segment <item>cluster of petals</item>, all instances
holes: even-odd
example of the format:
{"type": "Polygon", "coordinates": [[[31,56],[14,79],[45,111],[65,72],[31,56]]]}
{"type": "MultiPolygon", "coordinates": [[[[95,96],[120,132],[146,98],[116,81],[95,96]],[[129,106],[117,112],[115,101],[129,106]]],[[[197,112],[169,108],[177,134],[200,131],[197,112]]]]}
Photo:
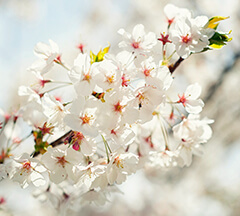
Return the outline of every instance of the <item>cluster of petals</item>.
{"type": "MultiPolygon", "coordinates": [[[[173,77],[169,61],[172,56],[168,58],[164,49],[169,46],[174,46],[174,54],[183,60],[193,53],[200,52],[209,45],[209,39],[215,31],[206,28],[207,18],[203,16],[192,18],[190,11],[168,4],[164,11],[168,22],[167,35],[161,34],[166,39],[158,40],[154,32],[146,33],[143,24],[136,24],[131,34],[122,29],[117,32],[123,36],[123,41],[119,43],[119,47],[125,49],[115,54],[106,53],[103,58],[92,61],[92,56],[81,51],[72,62],[72,66],[67,66],[62,62],[58,45],[50,39],[49,44],[38,43],[33,51],[40,58],[30,68],[37,80],[32,86],[20,86],[18,92],[21,99],[19,114],[22,118],[31,128],[34,135],[35,149],[31,156],[25,153],[18,157],[12,155],[8,157],[5,164],[0,164],[0,180],[8,177],[19,183],[23,188],[31,184],[35,186],[51,185],[43,192],[49,195],[52,188],[59,184],[61,198],[64,202],[73,199],[82,204],[88,201],[101,205],[107,201],[107,192],[111,186],[125,182],[128,176],[134,173],[141,168],[163,168],[179,166],[189,166],[192,161],[192,154],[201,155],[203,151],[203,145],[212,137],[212,131],[210,125],[213,121],[205,118],[200,120],[200,113],[205,105],[200,98],[201,86],[197,83],[189,85],[184,92],[179,92],[178,99],[172,100],[168,94],[172,89],[173,77]],[[48,75],[55,63],[60,65],[66,72],[64,81],[59,81],[59,77],[52,77],[48,75]],[[158,42],[163,46],[163,60],[158,61],[153,49],[158,42]],[[60,87],[59,83],[65,88],[71,87],[65,92],[67,97],[61,100],[54,94],[60,87]]],[[[8,120],[1,117],[0,122],[0,130],[3,130],[8,120]]],[[[4,133],[5,139],[9,138],[10,145],[12,138],[4,133]]],[[[52,197],[58,197],[58,191],[52,197]]]]}
{"type": "Polygon", "coordinates": [[[192,16],[189,10],[177,7],[170,4],[165,7],[165,12],[168,22],[170,28],[169,31],[170,38],[175,47],[177,54],[183,58],[187,58],[190,54],[200,52],[204,50],[209,44],[209,38],[211,38],[215,32],[214,29],[207,28],[206,25],[208,22],[208,17],[204,16],[197,16],[196,18],[192,18],[192,16]]]}

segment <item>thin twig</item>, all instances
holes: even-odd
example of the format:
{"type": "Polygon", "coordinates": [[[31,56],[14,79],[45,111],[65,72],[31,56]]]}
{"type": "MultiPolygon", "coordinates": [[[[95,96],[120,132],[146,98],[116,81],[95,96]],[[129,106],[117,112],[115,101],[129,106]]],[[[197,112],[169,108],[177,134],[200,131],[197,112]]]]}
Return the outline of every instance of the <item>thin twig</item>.
{"type": "MultiPolygon", "coordinates": [[[[69,131],[56,140],[49,144],[50,145],[53,147],[55,147],[63,143],[63,140],[73,131],[71,130],[69,131]]],[[[32,157],[35,157],[39,155],[41,153],[39,152],[34,152],[32,155],[32,157]]]]}
{"type": "Polygon", "coordinates": [[[178,57],[180,58],[174,63],[175,64],[169,65],[169,69],[171,73],[172,75],[175,70],[181,63],[184,59],[182,57],[178,57]]]}

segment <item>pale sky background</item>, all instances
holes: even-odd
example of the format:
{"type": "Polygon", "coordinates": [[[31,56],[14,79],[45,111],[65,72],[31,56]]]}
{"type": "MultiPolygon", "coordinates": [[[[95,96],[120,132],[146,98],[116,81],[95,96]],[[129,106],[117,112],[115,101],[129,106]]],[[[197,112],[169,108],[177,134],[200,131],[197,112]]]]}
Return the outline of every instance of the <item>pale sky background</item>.
{"type": "MultiPolygon", "coordinates": [[[[25,2],[24,6],[19,2],[15,5],[1,1],[0,2],[0,108],[8,109],[11,102],[11,93],[16,94],[17,88],[20,80],[25,79],[22,76],[22,72],[26,70],[33,62],[36,58],[33,53],[33,49],[36,43],[41,41],[42,42],[48,43],[48,39],[54,40],[64,52],[67,48],[74,50],[76,45],[80,42],[81,38],[88,38],[89,36],[84,34],[83,30],[81,28],[84,24],[86,18],[88,18],[92,8],[99,6],[106,7],[106,13],[108,13],[108,1],[101,1],[103,4],[94,5],[95,1],[81,0],[72,0],[70,5],[68,1],[62,0],[37,0],[33,1],[25,0],[21,0],[25,2]]],[[[128,12],[128,1],[124,0],[116,1],[115,7],[110,9],[116,10],[116,14],[128,12]]],[[[104,38],[103,35],[94,35],[98,44],[97,47],[105,39],[103,46],[111,39],[110,35],[104,38]]],[[[98,23],[104,28],[105,28],[103,23],[98,23]]],[[[89,37],[93,38],[93,34],[89,37]]],[[[96,33],[100,31],[97,29],[96,33]]]]}

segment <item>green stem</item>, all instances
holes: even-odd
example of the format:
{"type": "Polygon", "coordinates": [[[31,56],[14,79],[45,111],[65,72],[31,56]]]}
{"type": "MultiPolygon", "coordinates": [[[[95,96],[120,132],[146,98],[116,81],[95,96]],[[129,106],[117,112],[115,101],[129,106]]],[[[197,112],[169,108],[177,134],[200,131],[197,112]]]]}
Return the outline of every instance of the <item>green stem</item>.
{"type": "Polygon", "coordinates": [[[111,151],[110,148],[107,142],[103,135],[101,135],[105,146],[106,154],[107,154],[107,160],[108,160],[108,164],[110,162],[110,159],[109,159],[109,152],[112,153],[111,151]],[[110,151],[108,152],[108,151],[110,151]]]}

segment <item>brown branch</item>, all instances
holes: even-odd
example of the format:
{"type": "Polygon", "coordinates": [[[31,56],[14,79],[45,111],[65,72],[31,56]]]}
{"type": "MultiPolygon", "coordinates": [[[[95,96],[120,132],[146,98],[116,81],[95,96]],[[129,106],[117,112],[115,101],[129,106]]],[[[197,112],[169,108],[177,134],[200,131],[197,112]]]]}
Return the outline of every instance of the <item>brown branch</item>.
{"type": "Polygon", "coordinates": [[[181,63],[184,59],[181,57],[179,57],[179,58],[175,63],[168,66],[169,69],[171,74],[173,74],[173,73],[175,70],[181,63]]]}
{"type": "MultiPolygon", "coordinates": [[[[55,147],[63,143],[65,138],[73,131],[71,130],[69,131],[56,140],[49,144],[50,145],[53,147],[55,147]]],[[[32,157],[35,157],[39,155],[41,153],[39,152],[34,152],[33,154],[32,152],[32,157]]]]}

